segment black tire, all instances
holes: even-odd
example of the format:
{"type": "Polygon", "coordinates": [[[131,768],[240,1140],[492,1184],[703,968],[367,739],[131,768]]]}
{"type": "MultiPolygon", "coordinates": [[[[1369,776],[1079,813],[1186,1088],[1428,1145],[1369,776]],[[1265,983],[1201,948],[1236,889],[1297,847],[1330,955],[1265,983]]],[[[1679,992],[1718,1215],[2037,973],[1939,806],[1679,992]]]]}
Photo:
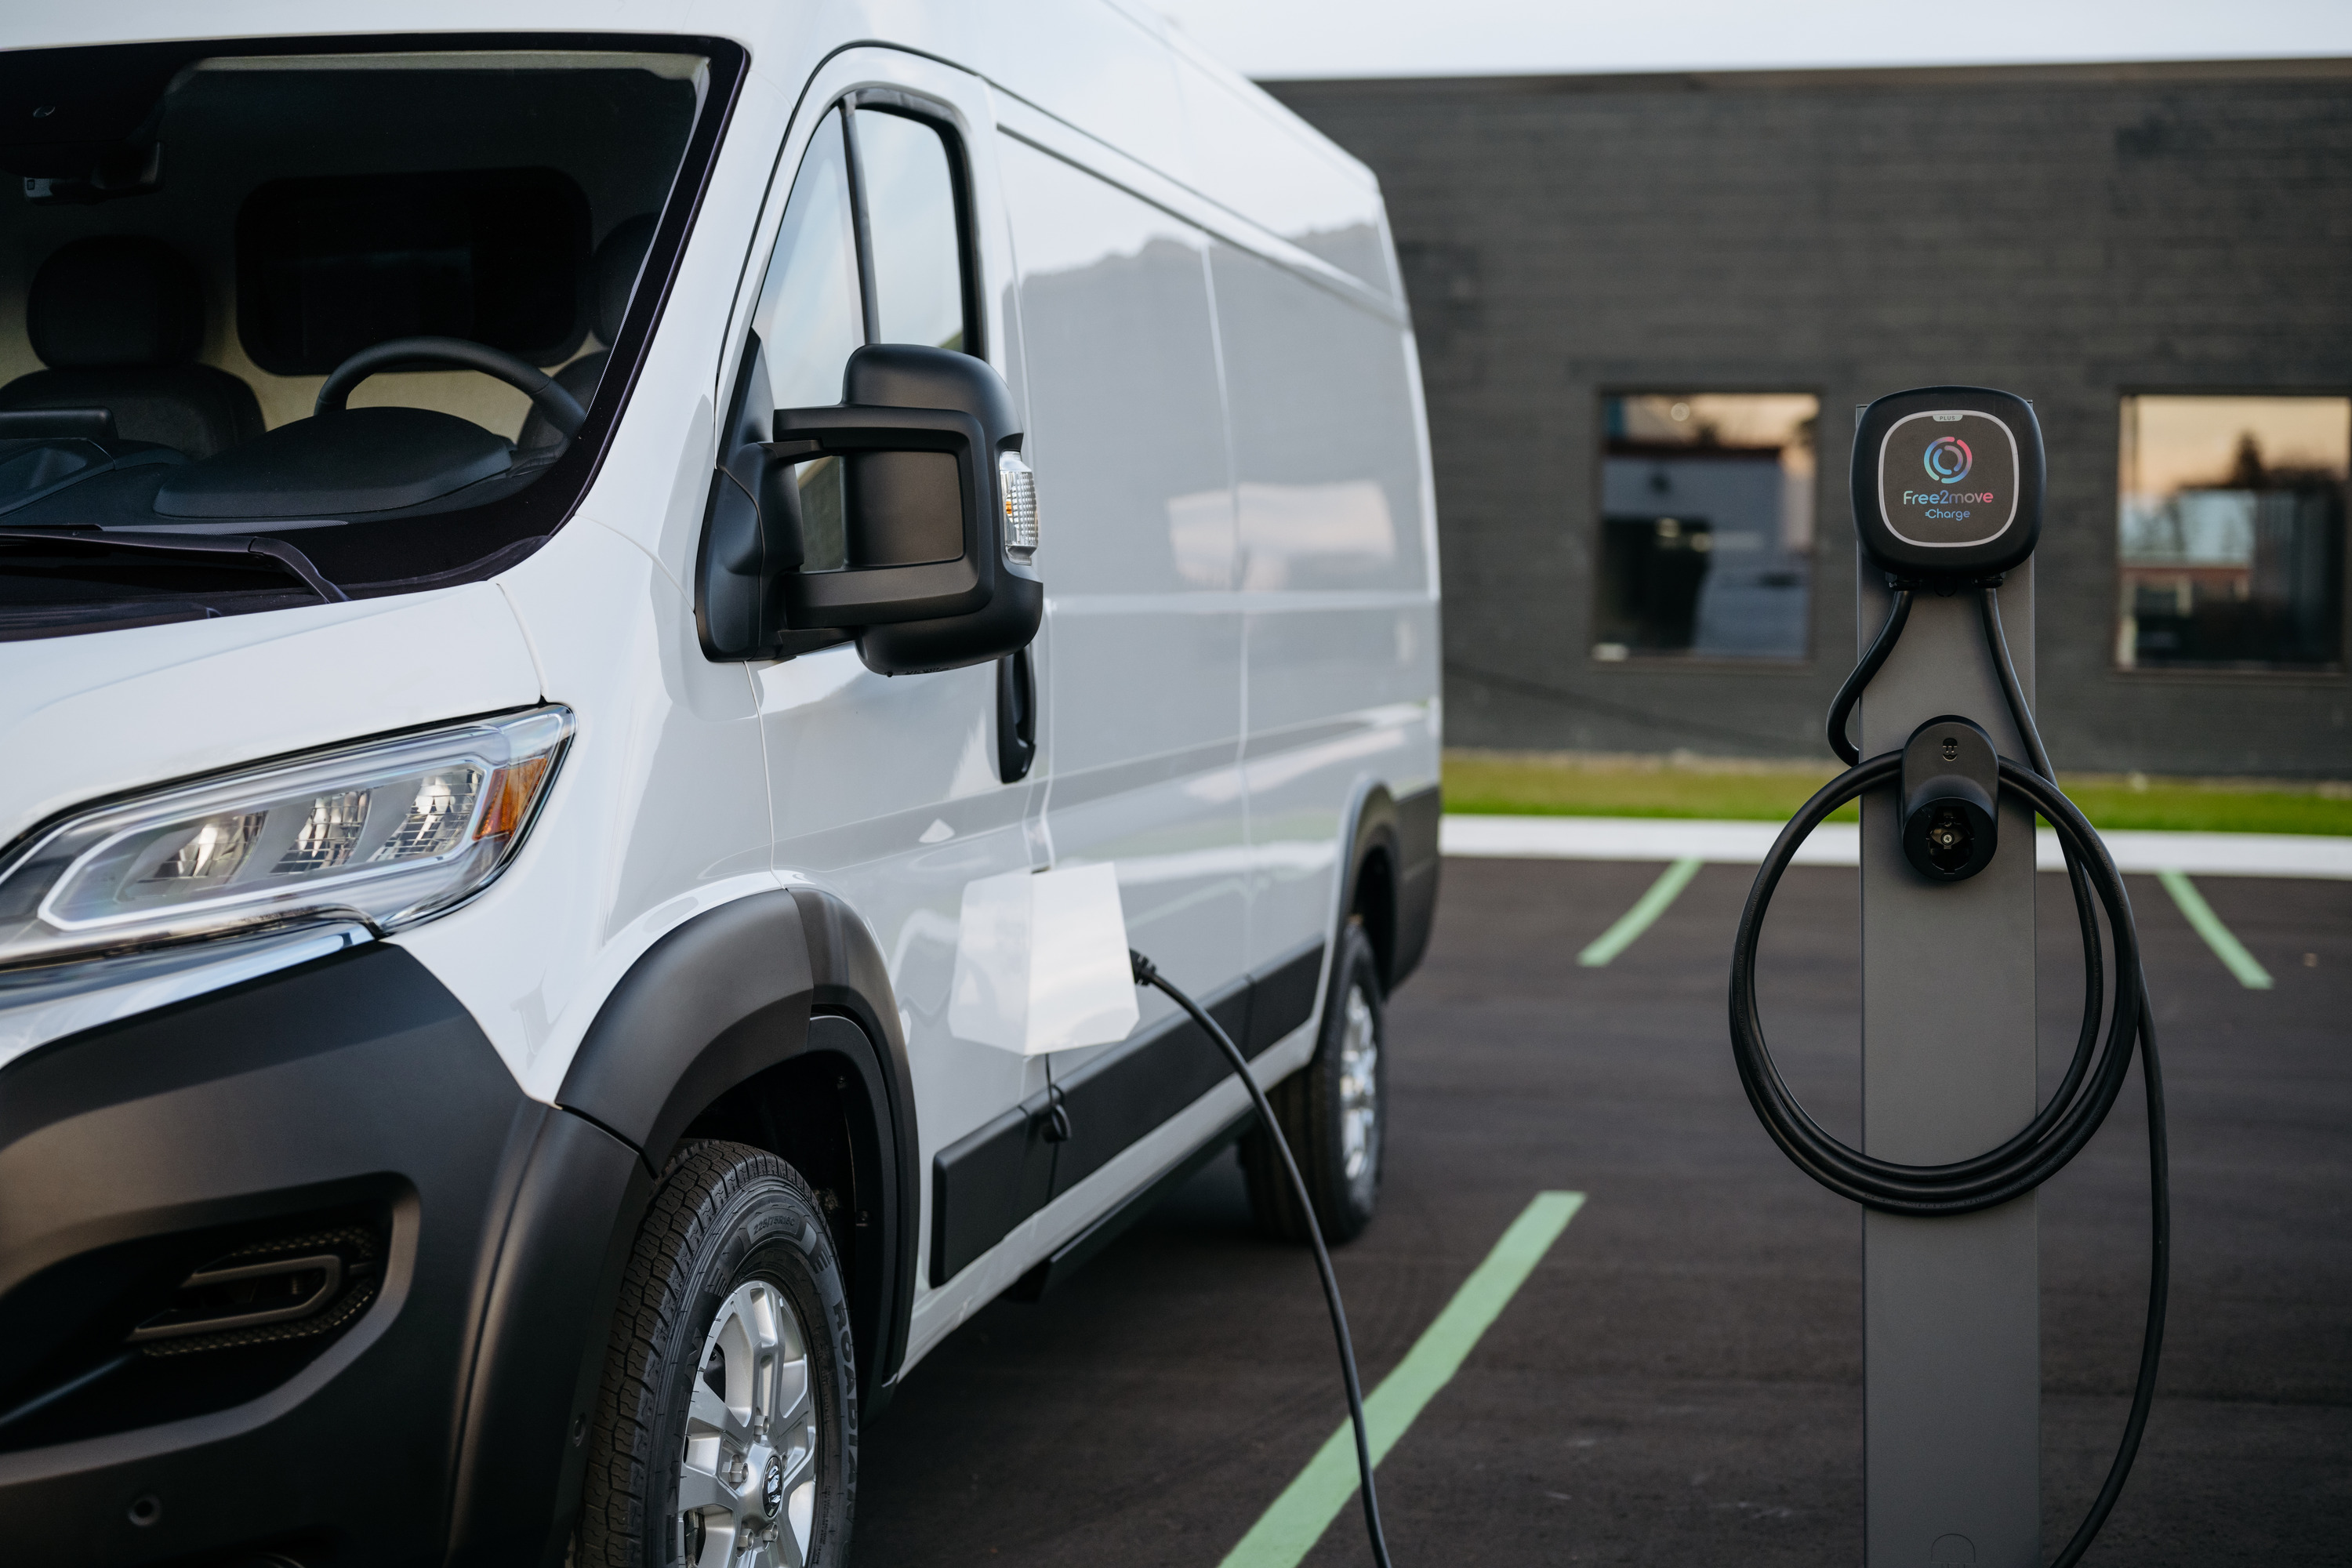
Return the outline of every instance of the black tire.
{"type": "MultiPolygon", "coordinates": [[[[1388,1102],[1383,994],[1375,952],[1360,924],[1351,920],[1341,930],[1316,1053],[1304,1067],[1266,1092],[1307,1188],[1326,1245],[1339,1245],[1353,1239],[1368,1226],[1377,1207],[1384,1155],[1388,1102]],[[1350,1026],[1361,1036],[1368,1016],[1371,1052],[1369,1114],[1360,1121],[1361,1150],[1350,1146],[1350,1111],[1367,1109],[1350,1092],[1349,1065],[1350,1026]],[[1350,1156],[1361,1152],[1351,1172],[1350,1156]]],[[[1277,1240],[1304,1243],[1308,1218],[1301,1210],[1273,1140],[1255,1126],[1242,1140],[1240,1153],[1254,1213],[1261,1230],[1277,1240]]]]}
{"type": "Polygon", "coordinates": [[[767,1561],[839,1566],[846,1562],[856,1491],[857,1423],[854,1355],[843,1276],[817,1202],[799,1173],[772,1154],[738,1143],[689,1142],[671,1160],[643,1223],[622,1286],[592,1434],[575,1568],[671,1568],[732,1556],[696,1552],[725,1521],[779,1536],[767,1561]],[[702,1468],[740,1488],[741,1513],[683,1515],[680,1500],[691,1436],[702,1468]],[[711,1391],[728,1406],[745,1387],[752,1419],[722,1431],[710,1424],[711,1391]],[[803,1384],[792,1371],[794,1348],[805,1360],[806,1410],[793,1391],[803,1384]],[[772,1346],[742,1339],[745,1324],[777,1336],[772,1346]],[[688,1425],[698,1386],[705,1390],[704,1414],[688,1425]],[[797,1333],[784,1331],[780,1309],[789,1309],[797,1333]],[[813,1458],[797,1458],[813,1436],[813,1458]]]}

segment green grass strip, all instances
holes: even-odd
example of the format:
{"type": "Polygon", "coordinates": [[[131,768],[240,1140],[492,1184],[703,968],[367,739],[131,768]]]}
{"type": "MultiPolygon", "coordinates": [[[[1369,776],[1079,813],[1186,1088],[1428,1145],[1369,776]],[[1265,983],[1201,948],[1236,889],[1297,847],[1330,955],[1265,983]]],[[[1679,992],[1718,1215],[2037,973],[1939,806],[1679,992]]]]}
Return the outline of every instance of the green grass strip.
{"type": "Polygon", "coordinates": [[[1588,968],[1606,965],[1634,942],[1671,906],[1699,869],[1702,862],[1697,857],[1675,860],[1634,905],[1610,928],[1579,953],[1578,963],[1588,968]]]}
{"type": "MultiPolygon", "coordinates": [[[[1458,749],[1447,752],[1444,763],[1444,807],[1451,814],[1786,821],[1836,770],[1831,764],[1621,758],[1568,753],[1489,752],[1458,749]]],[[[2067,794],[2100,830],[2220,831],[2352,837],[2352,783],[2266,779],[2207,780],[2067,773],[2060,780],[2067,794]]],[[[1850,802],[1830,820],[1858,821],[1858,809],[1850,802]]]]}
{"type": "Polygon", "coordinates": [[[2273,979],[2217,916],[2186,873],[2169,869],[2158,872],[2158,878],[2185,918],[2244,988],[2265,990],[2273,988],[2273,979]]]}
{"type": "MultiPolygon", "coordinates": [[[[1432,1398],[1450,1379],[1585,1201],[1582,1193],[1549,1191],[1537,1194],[1400,1363],[1365,1400],[1366,1424],[1375,1467],[1382,1460],[1432,1398]]],[[[1359,1483],[1351,1425],[1344,1420],[1313,1458],[1221,1563],[1221,1568],[1296,1568],[1357,1491],[1359,1483]]]]}

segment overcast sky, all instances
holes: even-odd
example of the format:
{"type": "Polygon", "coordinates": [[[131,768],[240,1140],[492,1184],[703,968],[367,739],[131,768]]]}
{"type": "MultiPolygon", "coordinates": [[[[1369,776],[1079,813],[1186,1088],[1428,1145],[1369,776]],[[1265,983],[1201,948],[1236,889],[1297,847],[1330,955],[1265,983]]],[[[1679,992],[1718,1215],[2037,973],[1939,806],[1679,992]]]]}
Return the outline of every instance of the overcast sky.
{"type": "Polygon", "coordinates": [[[2352,0],[2137,0],[2128,4],[2056,0],[1975,0],[1965,5],[1903,5],[1888,0],[1682,0],[1671,5],[1551,3],[1536,0],[1147,0],[1228,64],[1255,79],[1506,73],[1515,74],[2243,58],[2352,55],[2352,0]]]}

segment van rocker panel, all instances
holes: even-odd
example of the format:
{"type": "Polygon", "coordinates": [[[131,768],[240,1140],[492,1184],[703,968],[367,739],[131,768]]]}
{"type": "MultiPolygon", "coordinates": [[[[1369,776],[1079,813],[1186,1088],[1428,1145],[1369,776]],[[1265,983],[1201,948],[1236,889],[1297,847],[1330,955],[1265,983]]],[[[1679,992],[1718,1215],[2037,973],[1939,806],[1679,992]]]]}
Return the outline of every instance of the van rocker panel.
{"type": "MultiPolygon", "coordinates": [[[[945,1283],[1048,1203],[1069,1191],[1221,1083],[1232,1071],[1223,1052],[1192,1022],[1179,1013],[1104,1055],[935,1155],[930,1276],[933,1285],[945,1283]],[[1062,1108],[1069,1136],[1056,1144],[1045,1133],[1055,1104],[1062,1108]]],[[[1326,945],[1318,942],[1210,997],[1205,1008],[1253,1060],[1313,1016],[1326,945]]]]}

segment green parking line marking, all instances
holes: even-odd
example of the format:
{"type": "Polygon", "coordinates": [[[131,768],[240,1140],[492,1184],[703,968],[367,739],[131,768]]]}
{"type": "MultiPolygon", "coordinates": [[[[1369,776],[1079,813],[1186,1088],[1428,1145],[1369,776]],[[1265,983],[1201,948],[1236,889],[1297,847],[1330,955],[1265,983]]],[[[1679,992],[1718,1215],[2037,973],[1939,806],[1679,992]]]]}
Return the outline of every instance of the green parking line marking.
{"type": "Polygon", "coordinates": [[[1630,910],[1577,956],[1580,966],[1595,967],[1606,965],[1634,942],[1668,909],[1700,868],[1702,862],[1697,857],[1676,859],[1630,910]]]}
{"type": "Polygon", "coordinates": [[[2156,873],[2180,911],[2221,962],[2246,989],[2272,989],[2273,978],[2234,936],[2209,905],[2187,874],[2168,868],[2156,873]]]}
{"type": "MultiPolygon", "coordinates": [[[[1365,1401],[1366,1425],[1374,1464],[1378,1466],[1433,1397],[1450,1379],[1584,1203],[1582,1193],[1547,1190],[1535,1197],[1401,1362],[1365,1401]]],[[[1219,1568],[1295,1568],[1360,1489],[1351,1425],[1344,1419],[1313,1458],[1221,1563],[1219,1568]]]]}

